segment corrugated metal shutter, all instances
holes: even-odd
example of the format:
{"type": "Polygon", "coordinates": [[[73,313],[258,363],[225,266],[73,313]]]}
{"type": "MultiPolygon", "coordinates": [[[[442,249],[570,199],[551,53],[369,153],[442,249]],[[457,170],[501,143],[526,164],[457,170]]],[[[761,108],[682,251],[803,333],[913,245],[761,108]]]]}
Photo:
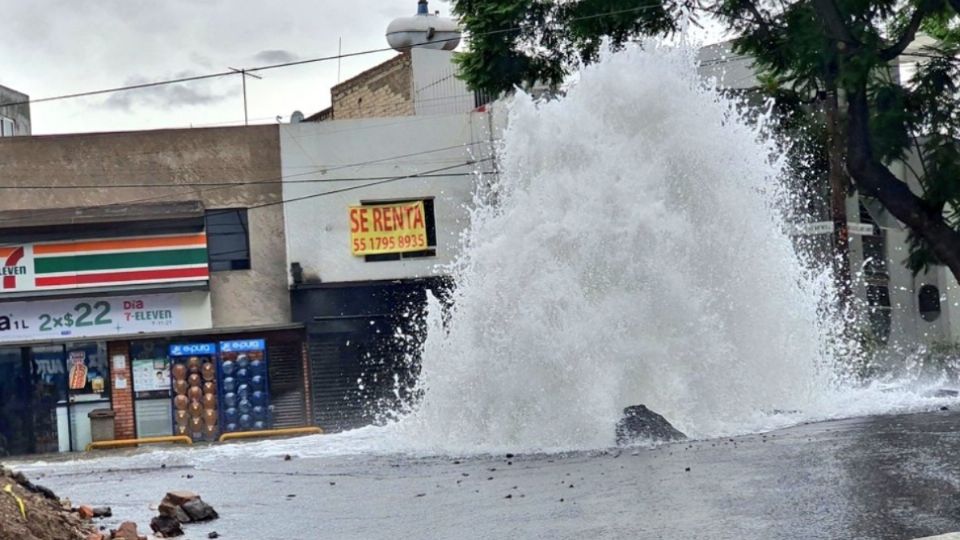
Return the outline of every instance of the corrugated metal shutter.
{"type": "Polygon", "coordinates": [[[273,410],[273,427],[295,427],[307,425],[306,402],[305,398],[303,364],[301,352],[301,344],[297,342],[284,342],[276,343],[268,342],[270,399],[273,410]]]}
{"type": "Polygon", "coordinates": [[[309,349],[311,372],[311,386],[313,395],[314,417],[315,423],[327,431],[339,431],[359,427],[365,424],[362,404],[357,393],[357,381],[360,375],[359,366],[351,353],[350,340],[329,335],[324,335],[310,341],[309,349]]]}

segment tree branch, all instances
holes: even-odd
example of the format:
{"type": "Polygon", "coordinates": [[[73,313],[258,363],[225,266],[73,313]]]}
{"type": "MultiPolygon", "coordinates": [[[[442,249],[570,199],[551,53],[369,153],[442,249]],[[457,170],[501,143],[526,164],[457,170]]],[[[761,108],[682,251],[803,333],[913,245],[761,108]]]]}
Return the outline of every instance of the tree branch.
{"type": "Polygon", "coordinates": [[[878,199],[890,213],[925,241],[939,260],[949,267],[954,276],[960,275],[960,233],[950,227],[943,217],[942,210],[932,206],[912,192],[907,184],[898,178],[872,155],[869,125],[869,108],[865,81],[848,93],[848,134],[847,169],[863,195],[878,199]]]}
{"type": "MultiPolygon", "coordinates": [[[[917,32],[923,20],[929,15],[928,2],[922,2],[915,10],[909,22],[902,35],[890,46],[880,51],[880,58],[885,62],[890,61],[898,57],[909,45],[915,38],[917,32]]],[[[959,4],[960,0],[951,0],[959,4]]]]}
{"type": "MultiPolygon", "coordinates": [[[[860,44],[853,36],[844,22],[839,10],[833,0],[813,0],[813,5],[817,14],[828,30],[828,37],[852,45],[860,44]]],[[[960,0],[951,0],[959,2],[960,0]]]]}

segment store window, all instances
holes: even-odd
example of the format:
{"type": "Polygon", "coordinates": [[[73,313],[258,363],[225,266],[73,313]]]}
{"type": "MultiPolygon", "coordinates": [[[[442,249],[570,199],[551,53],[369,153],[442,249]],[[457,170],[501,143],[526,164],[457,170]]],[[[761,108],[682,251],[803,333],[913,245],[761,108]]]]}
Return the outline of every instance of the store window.
{"type": "MultiPolygon", "coordinates": [[[[424,250],[412,252],[369,255],[365,256],[365,262],[394,261],[404,259],[415,258],[432,257],[436,256],[437,237],[435,213],[435,206],[433,198],[415,199],[399,200],[389,201],[393,203],[424,202],[425,225],[427,238],[427,246],[424,250]]],[[[361,202],[363,206],[379,204],[383,204],[383,201],[373,201],[369,202],[361,202]]]]}
{"type": "Polygon", "coordinates": [[[890,297],[889,288],[885,286],[873,285],[867,286],[868,318],[871,329],[876,338],[885,344],[890,336],[892,325],[892,311],[890,297]]]}
{"type": "Polygon", "coordinates": [[[30,371],[23,358],[21,349],[17,348],[0,349],[0,455],[7,456],[33,452],[32,422],[29,416],[31,401],[30,371]]]}
{"type": "Polygon", "coordinates": [[[62,345],[31,347],[28,351],[31,373],[31,398],[30,407],[32,413],[28,422],[32,423],[34,451],[40,453],[63,451],[70,451],[72,439],[71,433],[76,431],[75,426],[71,421],[67,387],[68,375],[64,360],[64,349],[62,345]]]}
{"type": "Polygon", "coordinates": [[[161,436],[172,434],[171,424],[172,420],[170,403],[171,387],[170,362],[168,354],[168,343],[164,340],[135,341],[130,344],[130,351],[133,385],[136,432],[138,437],[161,436]]]}
{"type": "Polygon", "coordinates": [[[874,225],[874,231],[880,230],[879,234],[865,235],[861,236],[862,241],[864,264],[864,273],[866,277],[876,279],[883,279],[888,278],[889,274],[887,263],[885,235],[883,229],[879,228],[863,203],[861,202],[859,207],[860,211],[859,215],[861,223],[874,225]]]}
{"type": "Polygon", "coordinates": [[[918,307],[921,318],[926,321],[932,322],[938,319],[941,313],[941,308],[940,291],[935,285],[926,284],[919,289],[918,296],[918,307]]]}
{"type": "Polygon", "coordinates": [[[251,268],[249,241],[249,231],[247,209],[216,209],[206,211],[205,220],[209,265],[210,272],[241,270],[247,270],[251,268]]]}
{"type": "Polygon", "coordinates": [[[110,394],[109,365],[107,357],[105,342],[84,343],[68,344],[66,348],[67,375],[69,392],[72,401],[92,401],[109,399],[110,394]]]}
{"type": "Polygon", "coordinates": [[[6,117],[0,116],[0,136],[5,137],[10,137],[15,135],[15,122],[11,119],[6,117]]]}

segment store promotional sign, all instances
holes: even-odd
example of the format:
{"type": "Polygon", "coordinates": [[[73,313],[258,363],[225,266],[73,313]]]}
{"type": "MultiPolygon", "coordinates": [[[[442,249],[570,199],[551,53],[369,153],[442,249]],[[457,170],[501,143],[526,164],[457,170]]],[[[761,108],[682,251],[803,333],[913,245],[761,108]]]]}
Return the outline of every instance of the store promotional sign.
{"type": "Polygon", "coordinates": [[[224,341],[220,343],[220,350],[225,353],[234,352],[255,351],[266,350],[265,339],[253,339],[251,340],[246,340],[224,341]]]}
{"type": "Polygon", "coordinates": [[[122,285],[209,280],[206,236],[203,232],[189,234],[88,240],[0,247],[0,293],[12,292],[73,289],[122,285]]]}
{"type": "Polygon", "coordinates": [[[183,356],[191,356],[195,355],[202,356],[216,355],[217,349],[215,343],[197,343],[195,344],[174,344],[170,345],[170,356],[174,356],[178,357],[183,356]]]}
{"type": "Polygon", "coordinates": [[[356,256],[421,251],[428,248],[424,205],[422,201],[413,202],[377,205],[353,206],[349,207],[352,254],[356,256]]]}
{"type": "Polygon", "coordinates": [[[41,301],[0,303],[0,343],[33,340],[89,337],[162,332],[210,328],[212,324],[208,292],[192,292],[190,293],[122,296],[90,297],[41,301]]]}

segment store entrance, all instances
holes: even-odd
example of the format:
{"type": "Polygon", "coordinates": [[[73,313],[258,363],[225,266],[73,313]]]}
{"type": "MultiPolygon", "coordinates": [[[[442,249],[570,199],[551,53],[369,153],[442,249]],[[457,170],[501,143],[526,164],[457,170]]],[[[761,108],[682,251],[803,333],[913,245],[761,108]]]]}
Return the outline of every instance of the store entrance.
{"type": "Polygon", "coordinates": [[[104,342],[79,342],[60,345],[0,348],[0,456],[36,453],[49,453],[81,450],[92,440],[88,413],[99,408],[111,408],[109,367],[104,342]]]}
{"type": "Polygon", "coordinates": [[[27,359],[30,365],[31,381],[29,389],[31,393],[29,409],[32,414],[28,414],[32,423],[32,432],[35,444],[32,452],[45,453],[69,450],[69,430],[65,428],[63,421],[66,417],[67,383],[67,374],[62,345],[27,348],[27,359]]]}
{"type": "Polygon", "coordinates": [[[62,438],[58,426],[58,403],[66,400],[66,374],[61,347],[39,347],[28,349],[12,348],[0,348],[0,456],[56,452],[60,449],[60,440],[68,440],[66,433],[62,438]]]}
{"type": "Polygon", "coordinates": [[[20,348],[0,349],[0,456],[25,454],[33,451],[32,423],[29,416],[30,388],[29,380],[30,371],[20,348]]]}

